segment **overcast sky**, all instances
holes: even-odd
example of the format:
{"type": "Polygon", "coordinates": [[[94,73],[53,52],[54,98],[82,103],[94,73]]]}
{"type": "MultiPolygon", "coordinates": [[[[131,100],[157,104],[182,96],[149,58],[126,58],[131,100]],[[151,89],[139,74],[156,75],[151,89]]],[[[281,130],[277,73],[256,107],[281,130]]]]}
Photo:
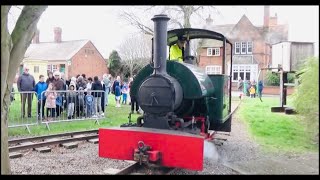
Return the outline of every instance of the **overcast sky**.
{"type": "MultiPolygon", "coordinates": [[[[117,16],[121,10],[132,8],[132,6],[49,6],[42,16],[38,24],[38,28],[40,31],[40,42],[48,42],[53,41],[53,27],[62,27],[62,40],[65,41],[69,40],[88,39],[92,41],[105,58],[108,58],[111,51],[118,48],[125,38],[133,35],[138,32],[137,29],[129,25],[117,16]]],[[[318,55],[319,43],[319,6],[270,6],[270,15],[272,16],[277,13],[279,24],[288,23],[289,27],[289,40],[296,41],[301,41],[316,42],[316,55],[318,55]]],[[[254,25],[259,26],[263,25],[263,6],[216,6],[220,13],[220,15],[212,13],[211,16],[214,20],[214,24],[236,24],[244,13],[254,25]]],[[[203,27],[203,21],[193,19],[193,27],[203,27]]],[[[141,13],[145,19],[151,19],[154,14],[150,13],[141,13]]],[[[12,12],[9,21],[12,22],[18,17],[17,13],[12,12]]],[[[9,24],[9,29],[13,28],[12,24],[9,24]]],[[[17,11],[20,10],[16,8],[11,8],[17,11]]],[[[206,18],[208,14],[204,12],[206,18]]]]}

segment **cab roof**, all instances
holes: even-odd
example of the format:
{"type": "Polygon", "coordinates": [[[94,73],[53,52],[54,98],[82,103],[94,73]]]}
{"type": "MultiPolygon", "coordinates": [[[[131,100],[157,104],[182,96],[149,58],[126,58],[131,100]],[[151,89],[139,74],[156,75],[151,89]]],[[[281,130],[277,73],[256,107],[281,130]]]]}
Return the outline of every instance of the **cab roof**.
{"type": "Polygon", "coordinates": [[[174,44],[178,41],[178,37],[182,36],[183,37],[190,40],[193,39],[213,39],[223,41],[226,39],[226,42],[230,44],[232,43],[223,35],[219,33],[212,31],[203,29],[187,28],[183,28],[181,29],[176,29],[168,31],[167,40],[167,45],[170,46],[174,44]]]}

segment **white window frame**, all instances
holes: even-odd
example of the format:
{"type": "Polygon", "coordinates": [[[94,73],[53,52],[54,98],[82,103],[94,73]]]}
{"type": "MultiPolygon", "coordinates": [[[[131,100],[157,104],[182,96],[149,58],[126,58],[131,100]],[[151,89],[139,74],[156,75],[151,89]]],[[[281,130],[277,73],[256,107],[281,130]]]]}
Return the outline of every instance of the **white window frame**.
{"type": "Polygon", "coordinates": [[[241,47],[240,42],[235,42],[235,51],[234,49],[235,53],[236,54],[240,54],[241,50],[241,47]],[[237,53],[237,48],[239,48],[239,50],[237,53]]]}
{"type": "Polygon", "coordinates": [[[208,65],[210,66],[206,66],[206,74],[222,74],[222,67],[217,65],[208,65]]]}
{"type": "Polygon", "coordinates": [[[241,42],[241,46],[240,50],[241,54],[246,54],[247,52],[247,42],[241,42]],[[243,52],[243,48],[245,48],[244,50],[243,52]]]}
{"type": "Polygon", "coordinates": [[[38,66],[34,66],[34,73],[38,73],[39,73],[40,69],[40,67],[38,66]],[[36,71],[37,69],[37,72],[36,71]]]}
{"type": "Polygon", "coordinates": [[[253,42],[248,41],[247,44],[247,54],[252,54],[253,48],[253,42]],[[249,53],[249,46],[251,46],[251,50],[249,53]]]}
{"type": "Polygon", "coordinates": [[[242,72],[244,73],[244,78],[241,80],[247,80],[246,77],[246,73],[250,73],[250,77],[249,81],[253,80],[256,77],[252,77],[254,76],[258,73],[256,73],[257,67],[257,65],[253,64],[235,64],[237,65],[232,65],[232,82],[238,82],[238,80],[240,76],[240,72],[242,72]],[[237,79],[233,79],[236,77],[233,75],[235,72],[237,72],[238,76],[237,75],[237,79]],[[241,68],[241,71],[240,70],[241,68]]]}
{"type": "Polygon", "coordinates": [[[52,65],[52,72],[54,72],[58,70],[58,66],[56,65],[52,65]]]}
{"type": "Polygon", "coordinates": [[[55,64],[51,64],[47,65],[47,72],[50,72],[48,71],[53,72],[58,70],[58,66],[55,64]]]}
{"type": "Polygon", "coordinates": [[[207,56],[220,56],[220,48],[207,48],[207,56]]]}

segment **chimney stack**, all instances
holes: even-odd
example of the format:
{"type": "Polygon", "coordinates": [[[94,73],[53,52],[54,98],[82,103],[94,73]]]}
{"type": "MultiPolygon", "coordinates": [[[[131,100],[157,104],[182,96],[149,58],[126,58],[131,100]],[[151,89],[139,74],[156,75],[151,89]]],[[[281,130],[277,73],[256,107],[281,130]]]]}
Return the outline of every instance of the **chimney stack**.
{"type": "Polygon", "coordinates": [[[212,25],[213,23],[213,19],[211,19],[211,16],[210,13],[208,18],[206,18],[206,24],[208,25],[212,25]]]}
{"type": "Polygon", "coordinates": [[[54,42],[56,43],[60,43],[62,39],[61,37],[62,31],[63,30],[59,27],[55,27],[54,30],[54,42]]]}
{"type": "Polygon", "coordinates": [[[269,23],[270,27],[273,26],[277,26],[278,25],[277,22],[277,12],[274,17],[270,17],[270,25],[269,23]]]}
{"type": "Polygon", "coordinates": [[[268,28],[269,28],[270,13],[270,6],[264,6],[264,23],[263,27],[268,28]]]}
{"type": "Polygon", "coordinates": [[[39,43],[39,37],[40,31],[37,29],[32,40],[32,43],[37,44],[39,43]]]}
{"type": "Polygon", "coordinates": [[[160,15],[156,15],[151,19],[154,23],[154,27],[153,46],[154,50],[153,51],[154,67],[158,67],[154,69],[154,74],[167,74],[166,68],[167,48],[167,26],[168,22],[170,19],[167,15],[163,14],[158,14],[160,15]]]}

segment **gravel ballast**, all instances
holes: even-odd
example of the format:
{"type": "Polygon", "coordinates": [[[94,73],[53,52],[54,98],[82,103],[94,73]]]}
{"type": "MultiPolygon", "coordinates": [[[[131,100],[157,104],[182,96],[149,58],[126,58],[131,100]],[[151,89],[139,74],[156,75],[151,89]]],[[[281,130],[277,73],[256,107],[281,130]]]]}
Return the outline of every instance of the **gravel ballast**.
{"type": "MultiPolygon", "coordinates": [[[[223,164],[241,164],[254,162],[254,160],[267,159],[275,159],[279,162],[264,161],[262,165],[266,164],[270,167],[277,167],[277,172],[272,169],[266,169],[261,166],[255,166],[252,164],[244,169],[250,174],[309,174],[319,174],[319,158],[318,153],[304,154],[282,153],[284,154],[267,153],[263,152],[258,144],[253,141],[248,135],[246,126],[236,117],[233,117],[231,136],[218,134],[217,137],[226,138],[226,141],[220,141],[224,145],[215,145],[211,142],[205,142],[205,151],[204,168],[202,172],[177,169],[172,174],[182,175],[205,174],[240,174],[223,164]],[[295,163],[303,164],[303,168],[298,167],[295,163]],[[280,164],[280,162],[289,162],[285,166],[280,164]],[[291,169],[299,169],[295,171],[291,169]]],[[[98,157],[98,145],[85,142],[80,142],[78,148],[72,149],[67,149],[60,147],[53,148],[51,153],[39,153],[35,151],[31,151],[25,152],[23,157],[10,160],[12,173],[15,174],[104,174],[108,168],[121,169],[129,165],[131,163],[124,161],[107,159],[98,157]]]]}

